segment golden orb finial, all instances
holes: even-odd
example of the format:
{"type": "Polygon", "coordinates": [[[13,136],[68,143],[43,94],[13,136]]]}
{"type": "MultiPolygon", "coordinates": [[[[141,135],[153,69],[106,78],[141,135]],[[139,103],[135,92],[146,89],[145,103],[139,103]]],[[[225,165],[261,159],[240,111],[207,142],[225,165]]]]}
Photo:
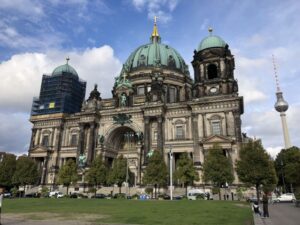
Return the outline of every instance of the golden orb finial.
{"type": "Polygon", "coordinates": [[[66,59],[66,64],[68,64],[69,60],[70,60],[69,55],[66,59]]]}
{"type": "Polygon", "coordinates": [[[212,27],[209,27],[208,30],[210,34],[211,35],[212,35],[213,29],[212,27]]]}

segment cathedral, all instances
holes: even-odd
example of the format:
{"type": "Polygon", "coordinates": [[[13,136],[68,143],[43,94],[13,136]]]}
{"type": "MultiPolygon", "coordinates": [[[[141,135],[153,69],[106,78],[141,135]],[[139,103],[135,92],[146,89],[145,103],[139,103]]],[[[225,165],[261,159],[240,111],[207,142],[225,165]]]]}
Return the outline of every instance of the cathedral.
{"type": "MultiPolygon", "coordinates": [[[[129,169],[134,175],[134,185],[142,184],[142,179],[147,163],[149,153],[160,150],[169,167],[169,151],[173,152],[173,161],[171,166],[175,169],[177,161],[182,153],[187,152],[191,158],[201,178],[203,162],[207,153],[214,144],[218,144],[223,149],[224,155],[230,159],[234,168],[237,159],[242,141],[241,132],[241,116],[243,112],[243,98],[238,93],[238,84],[234,76],[235,62],[228,45],[222,38],[213,34],[213,30],[209,29],[209,35],[202,39],[194,52],[192,63],[194,74],[192,79],[187,65],[179,53],[171,46],[163,43],[155,21],[149,43],[140,46],[130,54],[123,67],[112,88],[112,98],[102,99],[96,85],[85,100],[86,82],[81,80],[75,69],[69,63],[69,58],[65,64],[55,68],[51,75],[43,75],[39,97],[33,100],[30,121],[33,125],[29,151],[29,156],[37,162],[41,173],[41,184],[50,185],[56,183],[58,171],[68,159],[73,159],[79,165],[78,173],[82,176],[82,180],[78,182],[79,187],[84,181],[84,173],[89,167],[97,155],[101,154],[104,160],[110,165],[121,153],[127,160],[129,169]]],[[[202,185],[204,181],[200,180],[195,184],[202,185]]],[[[238,183],[236,172],[234,184],[238,183]]]]}

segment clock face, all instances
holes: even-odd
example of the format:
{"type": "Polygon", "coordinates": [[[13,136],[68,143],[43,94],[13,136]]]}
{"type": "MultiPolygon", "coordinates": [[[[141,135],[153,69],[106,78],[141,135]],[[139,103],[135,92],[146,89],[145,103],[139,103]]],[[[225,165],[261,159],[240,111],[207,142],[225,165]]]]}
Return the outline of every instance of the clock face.
{"type": "Polygon", "coordinates": [[[210,90],[210,93],[214,94],[217,93],[218,90],[217,87],[214,87],[210,88],[209,92],[210,90]]]}

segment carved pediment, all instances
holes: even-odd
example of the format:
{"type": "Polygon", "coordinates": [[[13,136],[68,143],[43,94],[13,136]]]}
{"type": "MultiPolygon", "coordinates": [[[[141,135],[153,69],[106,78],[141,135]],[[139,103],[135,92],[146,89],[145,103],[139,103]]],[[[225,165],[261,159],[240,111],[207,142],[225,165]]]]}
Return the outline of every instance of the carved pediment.
{"type": "Polygon", "coordinates": [[[211,136],[210,136],[202,140],[202,143],[205,144],[212,144],[216,143],[214,144],[223,143],[231,143],[234,141],[230,138],[219,135],[213,135],[211,136]]]}
{"type": "Polygon", "coordinates": [[[223,148],[227,148],[227,149],[232,147],[233,141],[231,138],[226,137],[219,135],[212,135],[202,140],[201,142],[203,145],[204,149],[208,149],[212,147],[213,147],[214,144],[216,144],[222,147],[223,148]]]}
{"type": "Polygon", "coordinates": [[[48,148],[44,146],[40,145],[36,146],[34,148],[30,149],[30,153],[46,153],[47,155],[48,148]]]}

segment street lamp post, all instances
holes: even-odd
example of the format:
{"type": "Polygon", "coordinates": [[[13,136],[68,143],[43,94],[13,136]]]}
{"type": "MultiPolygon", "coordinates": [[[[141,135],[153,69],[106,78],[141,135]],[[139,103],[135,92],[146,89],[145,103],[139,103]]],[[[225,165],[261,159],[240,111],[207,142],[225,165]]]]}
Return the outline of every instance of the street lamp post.
{"type": "Polygon", "coordinates": [[[169,152],[170,164],[170,200],[173,200],[173,183],[172,170],[173,154],[172,150],[172,146],[170,144],[169,148],[170,148],[169,152]]]}

